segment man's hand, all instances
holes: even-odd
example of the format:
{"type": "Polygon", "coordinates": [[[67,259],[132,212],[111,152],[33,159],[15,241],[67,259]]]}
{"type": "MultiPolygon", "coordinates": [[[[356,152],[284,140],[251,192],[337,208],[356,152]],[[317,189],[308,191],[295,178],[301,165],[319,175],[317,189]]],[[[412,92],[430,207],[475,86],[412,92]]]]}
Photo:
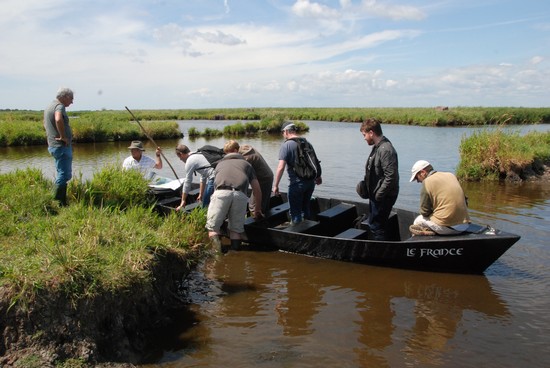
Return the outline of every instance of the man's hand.
{"type": "Polygon", "coordinates": [[[60,141],[61,141],[65,144],[63,145],[68,145],[68,138],[64,137],[56,137],[55,140],[60,141]]]}

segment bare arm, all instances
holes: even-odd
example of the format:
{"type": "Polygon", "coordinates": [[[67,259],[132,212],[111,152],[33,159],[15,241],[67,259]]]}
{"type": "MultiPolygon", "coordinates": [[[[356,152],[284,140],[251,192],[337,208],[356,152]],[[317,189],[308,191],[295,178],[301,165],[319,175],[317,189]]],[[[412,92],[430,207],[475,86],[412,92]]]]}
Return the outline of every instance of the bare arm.
{"type": "Polygon", "coordinates": [[[262,211],[261,213],[262,199],[262,195],[260,186],[259,182],[255,177],[250,183],[254,197],[255,202],[254,217],[255,218],[259,218],[263,216],[262,211]]]}
{"type": "Polygon", "coordinates": [[[157,147],[156,150],[156,157],[155,162],[156,160],[155,167],[153,168],[158,169],[162,169],[163,165],[161,158],[161,153],[162,151],[160,147],[157,147]]]}
{"type": "Polygon", "coordinates": [[[275,176],[273,188],[273,192],[275,195],[279,195],[279,184],[283,174],[286,166],[286,162],[283,160],[279,160],[275,176]]]}
{"type": "Polygon", "coordinates": [[[65,128],[63,115],[61,111],[55,111],[54,116],[56,127],[58,131],[60,136],[55,138],[56,140],[63,141],[65,145],[68,145],[68,139],[65,134],[65,128]]]}

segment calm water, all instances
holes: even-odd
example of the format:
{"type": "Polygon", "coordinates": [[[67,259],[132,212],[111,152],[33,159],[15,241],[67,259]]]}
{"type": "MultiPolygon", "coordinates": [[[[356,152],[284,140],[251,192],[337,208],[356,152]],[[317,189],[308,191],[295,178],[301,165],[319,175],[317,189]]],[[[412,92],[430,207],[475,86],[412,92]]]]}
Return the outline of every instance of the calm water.
{"type": "MultiPolygon", "coordinates": [[[[470,199],[471,214],[474,221],[489,224],[521,235],[522,239],[481,276],[451,275],[388,269],[323,260],[275,252],[238,252],[204,263],[184,285],[191,308],[175,313],[179,323],[157,336],[161,348],[154,353],[147,367],[214,367],[225,365],[240,367],[465,367],[482,365],[486,367],[547,367],[550,363],[550,297],[547,292],[550,282],[550,251],[547,245],[550,234],[550,186],[546,184],[503,185],[474,183],[463,185],[470,199]]],[[[355,184],[361,178],[365,160],[371,148],[363,141],[358,124],[308,122],[311,128],[306,137],[312,141],[322,162],[324,183],[315,190],[317,195],[356,199],[355,184]]],[[[417,159],[427,159],[439,170],[454,171],[459,161],[458,149],[461,138],[473,132],[467,128],[426,128],[402,126],[384,126],[384,132],[397,149],[400,161],[401,189],[397,207],[415,210],[418,204],[419,183],[408,183],[410,168],[417,159]]],[[[75,172],[87,177],[106,163],[120,164],[128,154],[128,142],[75,146],[75,172]]],[[[50,178],[54,176],[53,161],[48,155],[45,147],[0,148],[0,173],[28,166],[40,167],[50,178]]],[[[275,170],[281,137],[240,139],[256,147],[275,170]]],[[[179,176],[183,175],[183,165],[173,153],[175,141],[157,141],[166,149],[165,154],[179,176]]],[[[190,127],[223,127],[221,122],[194,121],[180,123],[184,132],[190,127]]],[[[510,127],[523,133],[530,130],[550,130],[550,126],[510,127]]],[[[193,148],[201,146],[206,140],[190,141],[185,137],[182,142],[193,148]]],[[[175,177],[169,166],[165,165],[161,175],[175,177]]],[[[225,139],[221,138],[207,143],[222,146],[225,139]]],[[[146,153],[153,154],[154,148],[148,143],[146,153]]]]}

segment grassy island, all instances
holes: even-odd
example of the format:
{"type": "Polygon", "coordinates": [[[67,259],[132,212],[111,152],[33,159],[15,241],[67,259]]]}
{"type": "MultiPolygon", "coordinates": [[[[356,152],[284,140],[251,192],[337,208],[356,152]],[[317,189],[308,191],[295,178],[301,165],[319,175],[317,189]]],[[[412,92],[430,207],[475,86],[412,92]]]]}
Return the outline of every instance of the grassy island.
{"type": "Polygon", "coordinates": [[[0,298],[0,328],[4,334],[0,347],[0,366],[42,367],[47,366],[85,367],[89,363],[105,360],[135,362],[136,352],[144,348],[144,335],[157,321],[165,320],[166,309],[179,303],[176,294],[177,281],[181,280],[190,267],[210,251],[206,245],[205,210],[199,209],[187,215],[173,213],[162,217],[155,212],[144,180],[139,172],[106,167],[87,182],[74,178],[69,185],[70,205],[61,208],[51,195],[53,184],[44,178],[40,170],[28,169],[0,175],[0,298]]]}
{"type": "Polygon", "coordinates": [[[538,179],[543,178],[548,179],[550,172],[550,132],[531,132],[523,136],[518,133],[507,133],[500,130],[476,132],[469,137],[462,140],[460,147],[460,161],[457,171],[457,175],[461,180],[476,181],[518,181],[538,179]]]}

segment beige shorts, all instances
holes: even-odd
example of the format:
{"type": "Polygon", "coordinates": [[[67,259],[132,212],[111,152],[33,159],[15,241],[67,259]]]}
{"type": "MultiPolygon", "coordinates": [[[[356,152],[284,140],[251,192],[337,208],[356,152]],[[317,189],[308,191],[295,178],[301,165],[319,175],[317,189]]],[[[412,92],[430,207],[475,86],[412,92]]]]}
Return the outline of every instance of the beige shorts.
{"type": "Polygon", "coordinates": [[[247,207],[248,198],[242,191],[224,190],[215,190],[211,197],[211,200],[208,209],[206,226],[207,230],[217,232],[219,233],[222,225],[226,218],[228,219],[229,230],[239,233],[243,233],[247,207]]]}

